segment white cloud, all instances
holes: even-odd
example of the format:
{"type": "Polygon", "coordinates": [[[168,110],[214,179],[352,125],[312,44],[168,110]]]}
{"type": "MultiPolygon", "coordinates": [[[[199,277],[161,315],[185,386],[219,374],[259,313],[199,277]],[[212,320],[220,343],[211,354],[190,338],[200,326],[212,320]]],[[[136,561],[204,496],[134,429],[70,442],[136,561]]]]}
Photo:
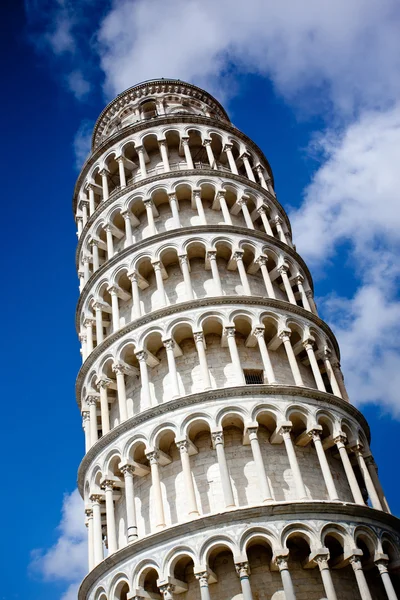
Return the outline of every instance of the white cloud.
{"type": "Polygon", "coordinates": [[[234,64],[237,71],[260,73],[271,78],[279,92],[292,99],[299,91],[309,88],[322,88],[337,109],[350,110],[360,103],[372,106],[395,99],[400,90],[400,78],[388,76],[399,70],[400,62],[400,8],[396,0],[336,0],[309,0],[300,3],[292,0],[249,0],[245,3],[235,0],[114,0],[112,7],[100,25],[98,35],[101,64],[106,76],[106,90],[112,96],[140,81],[154,77],[174,77],[196,82],[220,93],[221,87],[230,88],[223,80],[234,64]]]}
{"type": "Polygon", "coordinates": [[[82,72],[78,70],[74,70],[67,77],[67,83],[69,88],[73,93],[78,100],[81,100],[86,97],[90,90],[92,85],[88,82],[85,78],[82,72]]]}
{"type": "Polygon", "coordinates": [[[91,149],[91,140],[94,123],[88,120],[83,120],[80,125],[74,137],[73,144],[73,148],[75,156],[75,161],[77,170],[80,170],[91,149]]]}
{"type": "Polygon", "coordinates": [[[63,600],[69,600],[74,597],[72,594],[76,587],[87,571],[87,534],[84,522],[84,505],[77,489],[64,497],[61,522],[58,528],[59,536],[55,544],[50,548],[46,550],[41,549],[33,551],[32,556],[31,568],[42,575],[45,580],[60,580],[72,584],[63,600]]]}
{"type": "Polygon", "coordinates": [[[356,403],[378,402],[400,417],[400,404],[398,393],[400,382],[400,310],[399,289],[400,213],[398,183],[398,167],[400,160],[400,105],[383,112],[367,112],[342,132],[321,134],[315,144],[324,158],[324,162],[305,191],[302,207],[290,215],[297,247],[313,269],[322,274],[325,266],[332,260],[348,260],[360,285],[352,299],[331,295],[321,300],[322,315],[333,324],[342,350],[342,362],[351,400],[356,403]],[[349,250],[346,257],[342,249],[336,257],[337,249],[344,243],[349,250]]]}
{"type": "Polygon", "coordinates": [[[78,592],[80,585],[81,584],[77,583],[69,586],[66,592],[62,596],[60,600],[76,600],[78,596],[78,592]]]}

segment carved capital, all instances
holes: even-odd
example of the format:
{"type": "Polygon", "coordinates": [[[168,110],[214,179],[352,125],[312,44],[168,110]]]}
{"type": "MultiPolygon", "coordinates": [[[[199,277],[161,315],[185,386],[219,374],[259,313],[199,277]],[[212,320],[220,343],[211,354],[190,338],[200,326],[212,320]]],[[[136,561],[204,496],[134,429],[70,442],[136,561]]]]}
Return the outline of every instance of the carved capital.
{"type": "Polygon", "coordinates": [[[86,400],[86,402],[88,405],[89,406],[96,406],[98,401],[98,397],[94,395],[89,395],[86,400]]]}
{"type": "Polygon", "coordinates": [[[207,256],[209,260],[216,260],[217,254],[216,250],[208,250],[207,252],[207,256]]]}
{"type": "Polygon", "coordinates": [[[133,476],[134,474],[134,468],[133,466],[128,464],[124,464],[119,466],[120,471],[122,472],[124,476],[128,474],[133,476]]]}
{"type": "Polygon", "coordinates": [[[114,373],[119,374],[125,374],[125,366],[120,363],[115,363],[112,365],[112,369],[114,373]]]}
{"type": "Polygon", "coordinates": [[[201,332],[194,332],[193,335],[195,343],[203,343],[204,341],[204,336],[203,332],[199,331],[201,332]]]}
{"type": "Polygon", "coordinates": [[[112,383],[110,379],[106,377],[101,377],[96,380],[96,385],[100,390],[100,388],[107,389],[110,385],[112,383]]]}
{"type": "Polygon", "coordinates": [[[189,448],[189,444],[188,440],[181,440],[175,442],[177,446],[181,453],[188,453],[189,448]]]}
{"type": "Polygon", "coordinates": [[[154,464],[158,464],[159,454],[160,453],[156,450],[146,453],[146,456],[149,461],[151,465],[154,464]]]}
{"type": "Polygon", "coordinates": [[[142,350],[135,353],[136,356],[139,362],[146,362],[148,355],[146,351],[142,350]]]}
{"type": "Polygon", "coordinates": [[[163,340],[163,344],[167,351],[170,351],[174,349],[175,345],[175,343],[173,339],[165,339],[167,340],[163,340]]]}
{"type": "Polygon", "coordinates": [[[261,266],[266,266],[267,264],[268,258],[269,257],[265,255],[261,255],[255,259],[255,263],[260,265],[261,266]]]}
{"type": "Polygon", "coordinates": [[[223,445],[224,443],[224,439],[223,430],[219,431],[217,431],[211,432],[211,435],[212,441],[214,445],[221,444],[223,445]]]}
{"type": "Polygon", "coordinates": [[[235,563],[235,568],[237,573],[241,579],[244,578],[248,578],[250,573],[250,570],[248,562],[243,562],[239,563],[235,563]]]}
{"type": "Polygon", "coordinates": [[[232,259],[236,261],[236,262],[243,259],[244,252],[242,251],[235,251],[232,256],[232,259]]]}
{"type": "Polygon", "coordinates": [[[180,265],[187,264],[188,264],[188,256],[185,254],[181,255],[178,256],[178,257],[180,265]]]}
{"type": "Polygon", "coordinates": [[[231,338],[235,338],[235,331],[236,331],[234,326],[226,326],[224,330],[226,337],[231,338]]]}
{"type": "Polygon", "coordinates": [[[340,433],[342,434],[337,435],[334,439],[335,444],[341,444],[346,445],[347,441],[347,437],[344,433],[340,433]]]}
{"type": "Polygon", "coordinates": [[[362,570],[362,566],[361,561],[359,556],[355,555],[354,555],[350,557],[349,561],[354,571],[358,571],[362,570]]]}
{"type": "Polygon", "coordinates": [[[384,558],[379,558],[379,559],[375,561],[375,563],[378,568],[379,572],[381,575],[387,573],[388,573],[388,559],[384,558]]]}
{"type": "Polygon", "coordinates": [[[290,339],[291,333],[292,333],[291,330],[287,329],[283,329],[278,332],[278,337],[284,342],[290,339]]]}
{"type": "Polygon", "coordinates": [[[208,587],[208,582],[209,576],[206,570],[205,572],[196,573],[195,576],[198,581],[199,581],[200,587],[208,587]]]}
{"type": "Polygon", "coordinates": [[[276,556],[275,558],[275,562],[279,569],[279,571],[286,570],[288,569],[288,558],[285,556],[276,556]]]}
{"type": "Polygon", "coordinates": [[[92,505],[96,504],[100,504],[102,500],[102,498],[101,494],[97,494],[95,493],[90,495],[90,499],[92,503],[92,505]]]}
{"type": "Polygon", "coordinates": [[[107,491],[113,490],[115,486],[115,481],[108,479],[105,480],[101,482],[101,488],[107,491]]]}
{"type": "Polygon", "coordinates": [[[258,339],[263,337],[264,336],[265,328],[263,327],[255,327],[253,331],[253,335],[258,339]]]}

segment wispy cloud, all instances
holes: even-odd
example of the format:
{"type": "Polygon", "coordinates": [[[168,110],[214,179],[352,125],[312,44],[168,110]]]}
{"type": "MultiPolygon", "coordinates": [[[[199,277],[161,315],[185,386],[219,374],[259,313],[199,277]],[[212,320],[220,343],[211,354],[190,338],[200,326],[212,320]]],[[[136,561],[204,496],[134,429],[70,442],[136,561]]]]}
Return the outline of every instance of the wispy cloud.
{"type": "Polygon", "coordinates": [[[62,517],[58,529],[58,538],[55,544],[49,549],[37,549],[32,552],[31,569],[37,573],[41,574],[45,580],[58,580],[68,582],[71,586],[63,600],[71,599],[73,591],[87,571],[87,534],[84,522],[84,505],[77,489],[70,494],[65,496],[62,508],[62,517]]]}
{"type": "Polygon", "coordinates": [[[73,148],[75,156],[76,166],[77,170],[80,170],[90,151],[91,145],[92,129],[93,131],[94,122],[87,120],[83,120],[80,125],[74,137],[73,144],[73,148]]]}

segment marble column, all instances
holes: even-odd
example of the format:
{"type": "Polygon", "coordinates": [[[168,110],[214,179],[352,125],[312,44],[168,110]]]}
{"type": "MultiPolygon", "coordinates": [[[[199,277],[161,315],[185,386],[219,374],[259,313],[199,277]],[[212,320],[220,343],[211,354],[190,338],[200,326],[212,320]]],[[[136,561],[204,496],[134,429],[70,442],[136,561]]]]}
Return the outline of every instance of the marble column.
{"type": "Polygon", "coordinates": [[[152,264],[154,269],[157,289],[161,306],[165,306],[167,303],[162,274],[161,267],[161,262],[159,261],[153,261],[152,264]]]}
{"type": "Polygon", "coordinates": [[[163,501],[160,481],[159,468],[159,463],[158,461],[159,455],[157,451],[153,451],[146,454],[147,457],[150,463],[152,483],[152,486],[154,497],[156,524],[156,529],[163,529],[166,525],[165,521],[163,501]]]}
{"type": "Polygon", "coordinates": [[[322,355],[325,367],[326,372],[331,386],[333,394],[341,398],[342,398],[341,390],[340,389],[334,372],[330,360],[331,354],[331,350],[326,346],[323,351],[323,355],[322,355]]]}
{"type": "Polygon", "coordinates": [[[314,339],[310,337],[303,342],[303,346],[306,351],[317,387],[321,391],[326,392],[325,384],[324,383],[320,371],[316,357],[313,349],[314,339]]]}
{"type": "Polygon", "coordinates": [[[386,593],[388,600],[398,600],[398,597],[393,586],[388,570],[388,558],[380,558],[374,561],[379,571],[386,593]]]}
{"type": "Polygon", "coordinates": [[[195,573],[195,578],[199,581],[200,591],[200,596],[201,600],[211,600],[208,581],[209,577],[207,571],[203,571],[205,572],[195,573]]]}
{"type": "Polygon", "coordinates": [[[297,498],[297,500],[308,500],[307,493],[304,485],[295,450],[291,436],[291,427],[285,425],[280,428],[279,433],[282,437],[285,445],[288,458],[294,482],[297,498]]]}
{"type": "Polygon", "coordinates": [[[170,168],[168,156],[168,151],[167,144],[166,140],[161,140],[157,143],[159,143],[160,152],[163,164],[164,172],[166,172],[170,171],[170,168]]]}
{"type": "Polygon", "coordinates": [[[179,215],[179,207],[177,198],[175,193],[172,193],[168,194],[171,211],[172,215],[175,225],[176,228],[180,228],[181,226],[179,215]]]}
{"type": "Polygon", "coordinates": [[[130,279],[131,283],[132,294],[133,308],[133,316],[135,319],[140,318],[141,314],[140,298],[139,291],[138,279],[138,275],[136,271],[128,274],[128,278],[130,279]]]}
{"type": "Polygon", "coordinates": [[[113,333],[115,333],[120,327],[119,301],[118,294],[118,290],[117,286],[110,286],[107,290],[110,294],[111,298],[112,314],[112,323],[113,333]]]}
{"type": "Polygon", "coordinates": [[[138,155],[139,163],[139,167],[142,179],[143,177],[144,179],[147,175],[144,152],[143,146],[136,146],[136,150],[138,155]]]}
{"type": "Polygon", "coordinates": [[[331,501],[335,501],[340,500],[335,486],[330,468],[322,443],[320,435],[320,431],[317,429],[313,429],[308,432],[308,434],[313,441],[326,487],[328,492],[329,498],[331,501]]]}
{"type": "Polygon", "coordinates": [[[100,393],[101,422],[102,432],[103,436],[110,431],[109,407],[108,404],[108,395],[107,390],[111,383],[111,380],[106,377],[100,377],[96,382],[96,384],[100,393]]]}
{"type": "Polygon", "coordinates": [[[86,410],[82,410],[82,424],[84,432],[85,438],[85,452],[87,453],[91,446],[90,435],[90,412],[86,410]]]}
{"type": "Polygon", "coordinates": [[[95,565],[94,556],[94,542],[93,519],[93,508],[85,509],[86,519],[86,523],[88,531],[88,567],[89,573],[93,569],[95,565]]]}
{"type": "Polygon", "coordinates": [[[182,273],[185,286],[186,298],[188,300],[194,299],[194,295],[193,290],[190,274],[189,263],[189,259],[187,255],[179,255],[178,258],[182,273]]]}
{"type": "Polygon", "coordinates": [[[286,556],[276,556],[275,561],[279,569],[282,581],[285,596],[285,600],[296,600],[296,596],[294,590],[294,588],[291,577],[288,567],[288,560],[286,556]]]}
{"type": "Polygon", "coordinates": [[[114,363],[112,368],[114,373],[116,374],[117,392],[118,403],[119,411],[119,422],[121,423],[127,420],[128,416],[127,411],[126,386],[125,385],[125,369],[123,365],[118,363],[114,363]]]}
{"type": "Polygon", "coordinates": [[[314,562],[316,562],[319,568],[327,600],[337,600],[337,596],[334,588],[328,562],[329,558],[329,553],[322,553],[313,557],[314,562]]]}
{"type": "Polygon", "coordinates": [[[224,149],[225,153],[226,153],[230,169],[232,173],[238,175],[238,171],[234,157],[232,151],[233,144],[225,144],[224,149]]]}
{"type": "Polygon", "coordinates": [[[276,298],[272,283],[267,266],[267,262],[268,258],[267,256],[259,256],[255,261],[260,267],[261,272],[265,286],[268,298],[276,298]]]}
{"type": "Polygon", "coordinates": [[[97,414],[97,397],[93,395],[87,397],[87,403],[89,407],[90,423],[90,441],[92,447],[96,441],[97,443],[98,437],[97,414]]]}
{"type": "Polygon", "coordinates": [[[231,359],[235,372],[237,376],[238,385],[245,385],[245,380],[244,376],[236,343],[235,334],[235,330],[234,326],[226,326],[225,329],[225,334],[227,338],[228,345],[231,359]]]}
{"type": "Polygon", "coordinates": [[[188,510],[189,515],[198,516],[199,512],[197,505],[192,473],[190,465],[189,448],[189,444],[188,440],[180,440],[175,442],[177,446],[180,451],[180,455],[185,485],[185,494],[187,498],[189,511],[188,510]]]}
{"type": "Polygon", "coordinates": [[[92,503],[93,519],[93,550],[94,562],[93,567],[97,566],[103,559],[103,551],[102,532],[101,513],[101,509],[100,504],[102,497],[98,494],[93,494],[89,497],[92,503]]]}
{"type": "Polygon", "coordinates": [[[211,168],[213,169],[217,169],[217,165],[215,159],[211,145],[213,140],[209,139],[205,139],[203,142],[204,147],[205,146],[209,163],[211,168]]]}
{"type": "Polygon", "coordinates": [[[154,220],[153,209],[153,202],[151,198],[149,198],[142,201],[145,207],[149,231],[150,235],[154,235],[157,233],[154,220]]]}
{"type": "Polygon", "coordinates": [[[118,162],[119,172],[120,185],[121,189],[122,189],[126,187],[126,178],[124,164],[124,156],[120,156],[116,158],[117,164],[118,162]]]}
{"type": "Polygon", "coordinates": [[[124,476],[125,488],[126,514],[127,520],[126,524],[127,528],[127,538],[129,543],[136,541],[138,537],[134,489],[134,483],[133,479],[134,475],[134,467],[128,464],[120,465],[120,469],[124,476]]]}
{"type": "Polygon", "coordinates": [[[106,233],[107,249],[107,259],[110,260],[114,255],[114,250],[113,237],[112,230],[110,225],[106,225],[105,228],[106,233]]]}
{"type": "Polygon", "coordinates": [[[361,598],[361,600],[373,600],[371,595],[369,589],[362,566],[360,558],[355,555],[350,558],[350,563],[354,571],[361,598]]]}
{"type": "Polygon", "coordinates": [[[354,502],[361,505],[365,504],[356,478],[349,458],[347,452],[345,444],[346,440],[346,436],[342,435],[339,435],[334,438],[334,441],[338,449],[343,466],[354,500],[354,502]]]}
{"type": "Polygon", "coordinates": [[[265,373],[267,380],[268,384],[272,384],[276,382],[275,376],[267,347],[264,336],[264,327],[256,327],[253,332],[253,333],[257,340],[263,364],[265,373]]]}
{"type": "Polygon", "coordinates": [[[208,390],[212,388],[209,370],[207,362],[205,347],[204,337],[203,332],[194,332],[193,335],[199,359],[199,363],[202,376],[203,386],[204,391],[208,390]]]}
{"type": "Polygon", "coordinates": [[[192,193],[193,193],[193,195],[200,222],[200,225],[206,225],[207,223],[201,197],[201,190],[199,189],[194,189],[192,193]]]}
{"type": "Polygon", "coordinates": [[[225,224],[230,225],[232,225],[232,221],[228,206],[225,197],[225,190],[222,190],[217,193],[218,200],[224,220],[225,224]]]}
{"type": "Polygon", "coordinates": [[[249,566],[247,562],[242,562],[240,563],[235,563],[236,572],[239,575],[242,592],[243,600],[253,600],[250,583],[249,578],[249,570],[250,572],[249,566]]]}
{"type": "Polygon", "coordinates": [[[297,306],[297,303],[290,283],[289,278],[287,273],[288,267],[287,265],[283,265],[278,268],[278,272],[279,272],[282,278],[287,297],[289,302],[297,306]]]}
{"type": "Polygon", "coordinates": [[[192,157],[189,144],[189,137],[181,137],[181,141],[184,152],[186,164],[188,169],[193,170],[194,166],[192,157]]]}
{"type": "Polygon", "coordinates": [[[166,353],[167,357],[170,383],[172,390],[172,398],[178,398],[180,395],[178,376],[176,366],[174,354],[175,343],[173,339],[166,339],[168,340],[163,340],[163,344],[166,349],[166,353]]]}
{"type": "Polygon", "coordinates": [[[257,433],[259,427],[248,427],[247,432],[249,436],[250,443],[257,474],[257,479],[260,490],[261,500],[263,502],[269,502],[273,500],[272,494],[266,474],[264,464],[257,433]]]}
{"type": "Polygon", "coordinates": [[[224,441],[223,430],[211,432],[213,444],[216,450],[218,463],[219,468],[224,499],[226,508],[234,507],[235,505],[231,483],[229,472],[224,449],[224,441]]]}
{"type": "Polygon", "coordinates": [[[295,385],[304,387],[304,385],[297,362],[290,340],[291,330],[283,330],[278,333],[278,336],[283,342],[290,366],[295,383],[295,385]]]}
{"type": "Polygon", "coordinates": [[[267,211],[265,206],[260,206],[257,210],[261,217],[262,223],[264,227],[266,234],[272,236],[270,237],[274,237],[272,229],[267,215],[267,211]]]}
{"type": "Polygon", "coordinates": [[[245,267],[243,262],[243,258],[244,252],[240,251],[235,251],[232,258],[236,261],[239,273],[240,278],[243,288],[244,294],[248,296],[252,296],[245,267]]]}
{"type": "Polygon", "coordinates": [[[246,172],[247,176],[251,181],[256,182],[255,177],[250,164],[249,159],[250,156],[248,152],[244,152],[241,156],[246,172]]]}
{"type": "Polygon", "coordinates": [[[106,519],[107,539],[109,555],[114,553],[118,550],[117,539],[115,518],[114,503],[113,493],[114,485],[114,481],[110,480],[105,480],[103,483],[103,487],[105,491],[106,511],[106,519]]]}
{"type": "Polygon", "coordinates": [[[312,312],[310,304],[304,288],[304,277],[300,274],[299,273],[295,279],[295,282],[297,285],[301,298],[302,303],[305,310],[312,312]]]}
{"type": "Polygon", "coordinates": [[[353,448],[353,450],[363,478],[365,483],[369,498],[373,507],[378,510],[383,510],[380,500],[372,480],[368,469],[364,459],[363,453],[363,449],[362,445],[358,444],[353,448]]]}
{"type": "Polygon", "coordinates": [[[149,384],[148,369],[146,361],[147,359],[147,353],[144,351],[139,351],[135,353],[139,363],[140,372],[141,388],[141,409],[145,410],[151,407],[150,385],[149,384]]]}
{"type": "Polygon", "coordinates": [[[214,283],[216,295],[222,296],[223,294],[220,277],[218,268],[217,259],[217,254],[216,250],[207,250],[207,256],[209,260],[214,283]]]}

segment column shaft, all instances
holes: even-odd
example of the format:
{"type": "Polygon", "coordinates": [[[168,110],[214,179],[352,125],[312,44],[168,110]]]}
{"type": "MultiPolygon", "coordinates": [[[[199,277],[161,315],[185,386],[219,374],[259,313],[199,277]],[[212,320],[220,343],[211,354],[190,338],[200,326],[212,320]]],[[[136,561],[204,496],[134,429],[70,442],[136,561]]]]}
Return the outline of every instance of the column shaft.
{"type": "Polygon", "coordinates": [[[291,369],[294,380],[296,385],[304,387],[304,384],[300,372],[295,354],[294,354],[292,346],[290,341],[290,337],[286,334],[280,336],[284,344],[285,349],[291,369]]]}
{"type": "Polygon", "coordinates": [[[92,502],[93,518],[93,528],[94,566],[97,566],[103,559],[102,527],[101,520],[100,498],[96,496],[92,502]]]}
{"type": "Polygon", "coordinates": [[[241,385],[245,384],[245,380],[244,376],[236,343],[235,336],[235,329],[232,327],[226,327],[225,329],[231,360],[234,367],[234,370],[237,375],[238,384],[241,385]]]}
{"type": "Polygon", "coordinates": [[[179,256],[179,261],[181,268],[185,286],[186,298],[188,300],[192,300],[194,297],[193,289],[190,275],[189,264],[188,265],[189,260],[186,254],[179,256]]]}
{"type": "Polygon", "coordinates": [[[152,485],[154,496],[155,509],[156,517],[156,529],[162,529],[166,526],[165,521],[163,502],[161,488],[159,472],[158,456],[157,452],[153,452],[147,455],[149,459],[151,468],[152,485]]]}
{"type": "Polygon", "coordinates": [[[365,504],[362,495],[349,458],[347,452],[344,442],[345,437],[339,436],[334,440],[338,449],[346,475],[355,503],[363,505],[365,504]]]}
{"type": "Polygon", "coordinates": [[[218,268],[216,255],[216,251],[208,251],[208,255],[210,263],[212,275],[216,290],[216,295],[222,296],[223,294],[220,277],[218,268]]]}
{"type": "Polygon", "coordinates": [[[219,197],[218,195],[220,206],[225,224],[230,225],[232,225],[232,221],[230,213],[226,202],[225,195],[221,193],[219,193],[219,197]]]}
{"type": "Polygon", "coordinates": [[[288,458],[294,481],[296,491],[297,499],[300,500],[307,500],[307,493],[303,481],[292,440],[291,438],[290,431],[287,427],[282,429],[281,434],[283,438],[287,453],[288,458]]]}
{"type": "Polygon", "coordinates": [[[249,428],[248,430],[252,453],[257,473],[257,477],[259,485],[261,497],[261,501],[264,502],[272,501],[273,499],[271,491],[265,470],[264,463],[260,447],[256,428],[249,428]]]}
{"type": "Polygon", "coordinates": [[[118,548],[117,541],[115,519],[114,506],[113,493],[113,489],[112,485],[106,483],[105,488],[106,510],[107,537],[108,547],[109,554],[116,552],[118,548]]]}
{"type": "Polygon", "coordinates": [[[134,542],[138,538],[136,513],[134,491],[133,472],[131,467],[126,465],[121,469],[124,475],[125,487],[126,513],[127,515],[127,533],[128,543],[134,542]]]}
{"type": "Polygon", "coordinates": [[[233,494],[229,472],[225,454],[224,449],[223,432],[218,432],[212,433],[212,436],[216,450],[218,463],[221,479],[222,488],[226,507],[227,508],[235,506],[233,494]]]}
{"type": "Polygon", "coordinates": [[[204,343],[204,337],[202,332],[194,332],[194,338],[198,354],[200,367],[202,375],[203,385],[203,389],[207,390],[212,388],[210,376],[206,355],[204,343]]]}
{"type": "Polygon", "coordinates": [[[314,442],[315,449],[317,454],[321,469],[325,484],[328,492],[329,498],[332,501],[340,500],[334,483],[329,465],[320,437],[319,432],[315,431],[311,431],[311,436],[314,442]]]}
{"type": "Polygon", "coordinates": [[[182,441],[177,441],[176,444],[180,450],[180,454],[183,474],[185,483],[185,491],[187,495],[188,501],[189,511],[189,515],[193,515],[198,516],[199,512],[196,499],[194,486],[193,481],[192,473],[190,465],[190,459],[188,451],[188,443],[187,439],[182,441]]]}

